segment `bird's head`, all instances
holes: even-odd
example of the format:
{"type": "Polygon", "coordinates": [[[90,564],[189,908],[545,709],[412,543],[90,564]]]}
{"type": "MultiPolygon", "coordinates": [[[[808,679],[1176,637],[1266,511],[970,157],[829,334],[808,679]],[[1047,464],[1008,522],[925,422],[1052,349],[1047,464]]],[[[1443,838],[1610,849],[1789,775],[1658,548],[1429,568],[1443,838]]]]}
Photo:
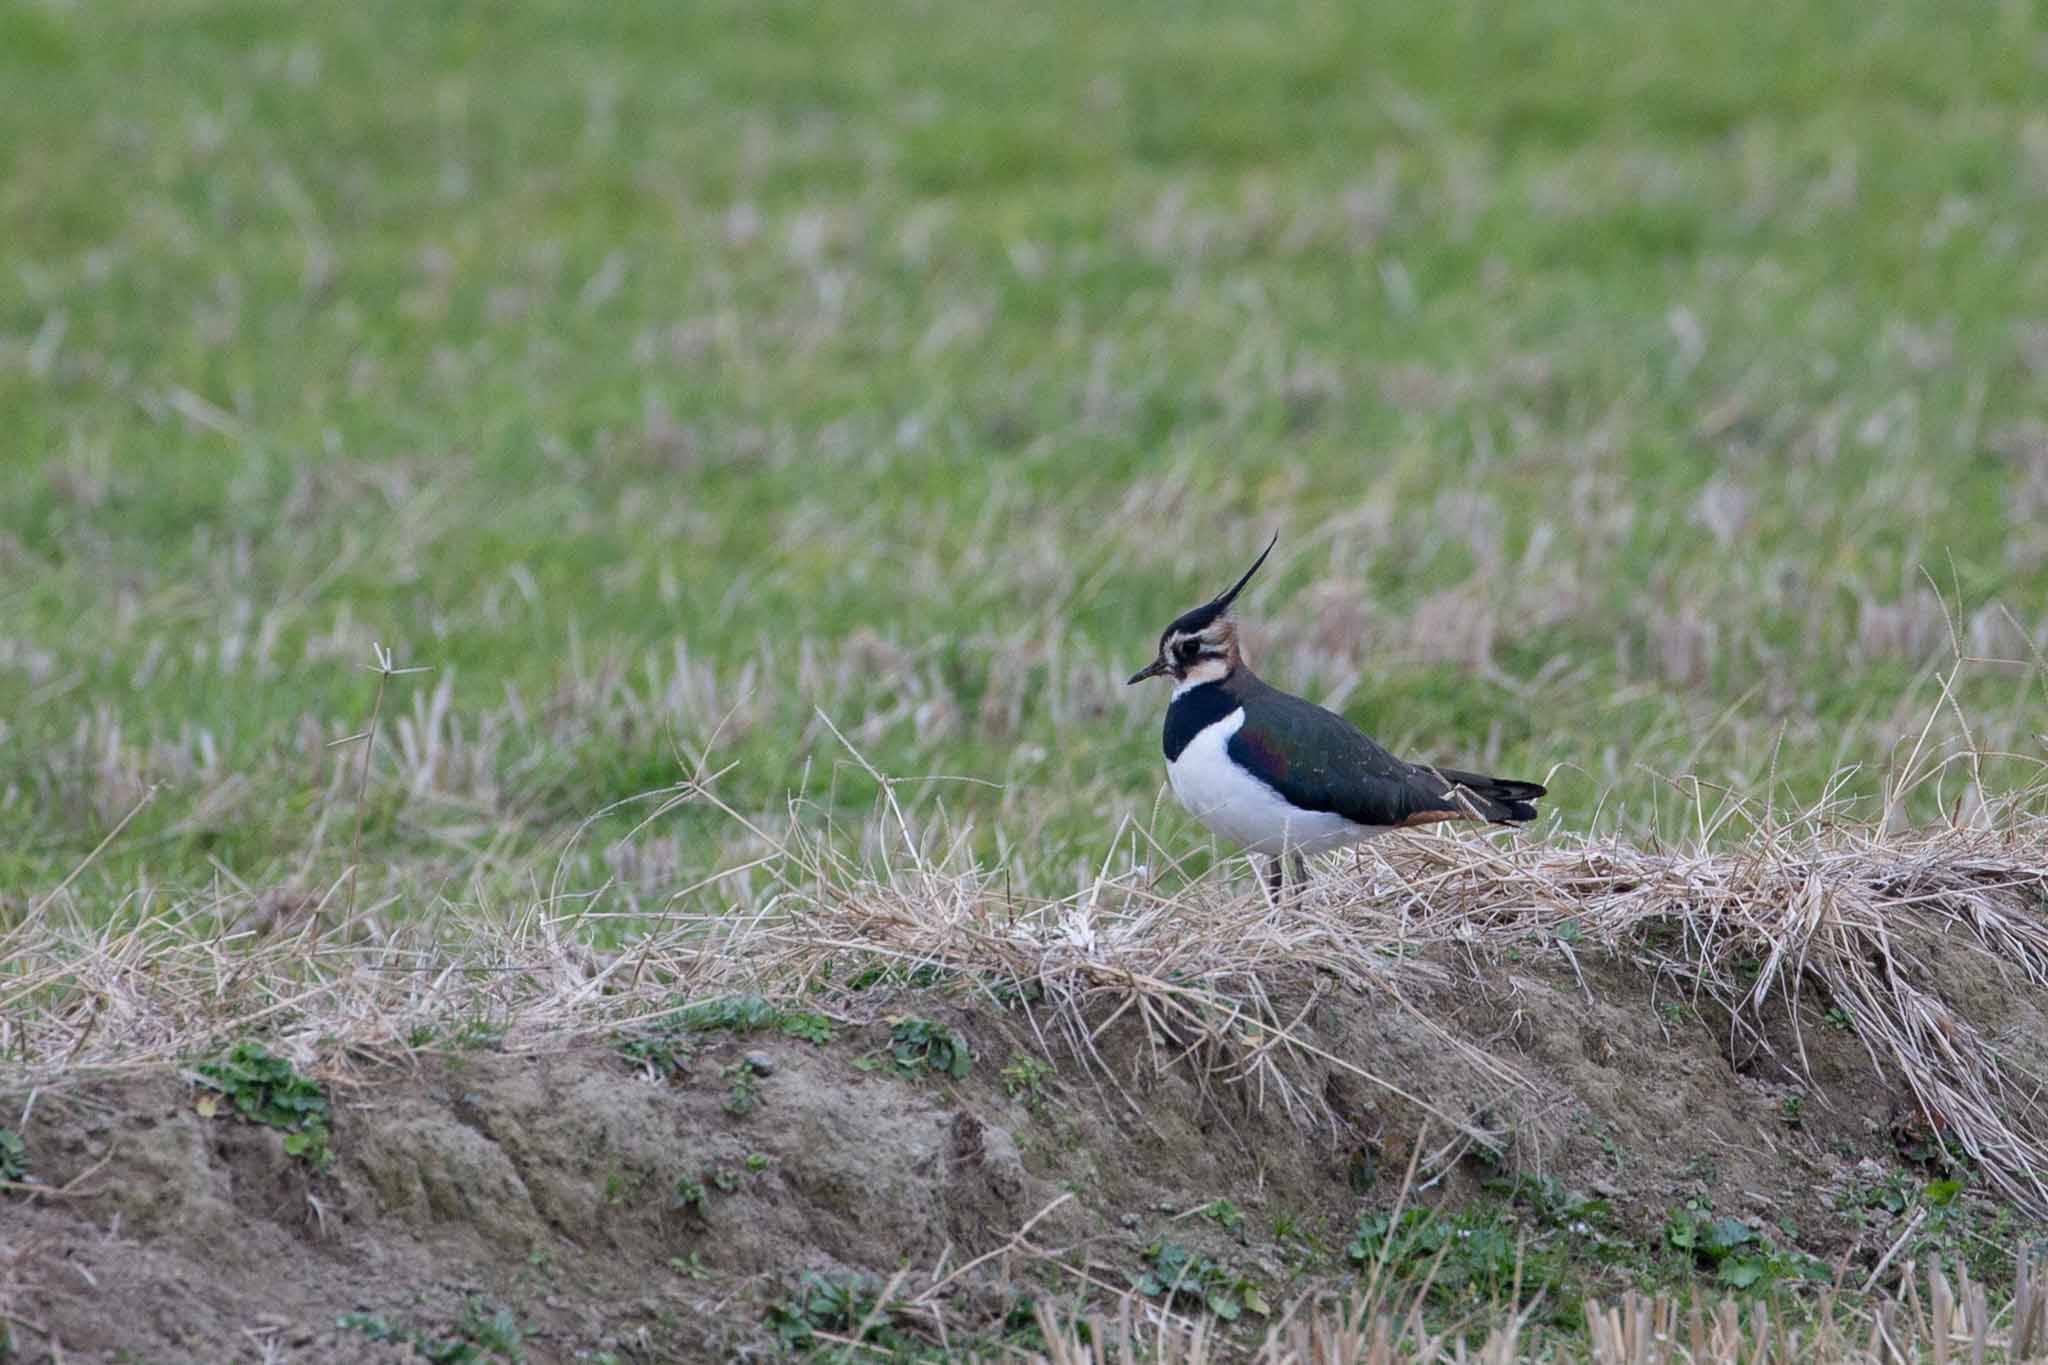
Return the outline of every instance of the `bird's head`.
{"type": "Polygon", "coordinates": [[[1186,612],[1174,620],[1161,635],[1155,660],[1128,678],[1127,686],[1155,676],[1169,675],[1179,684],[1215,681],[1228,676],[1240,663],[1235,622],[1227,614],[1232,602],[1264,562],[1277,540],[1277,533],[1252,566],[1230,589],[1208,602],[1186,612]]]}

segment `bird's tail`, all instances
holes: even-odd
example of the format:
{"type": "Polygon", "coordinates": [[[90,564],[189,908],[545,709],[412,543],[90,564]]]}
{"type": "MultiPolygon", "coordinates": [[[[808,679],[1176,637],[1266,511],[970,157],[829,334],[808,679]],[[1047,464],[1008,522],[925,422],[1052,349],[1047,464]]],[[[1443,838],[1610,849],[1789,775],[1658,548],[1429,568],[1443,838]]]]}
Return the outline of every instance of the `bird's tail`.
{"type": "Polygon", "coordinates": [[[1439,775],[1463,790],[1478,812],[1494,823],[1517,823],[1536,819],[1537,811],[1534,802],[1548,793],[1544,785],[1537,783],[1492,777],[1450,769],[1436,769],[1439,775]]]}

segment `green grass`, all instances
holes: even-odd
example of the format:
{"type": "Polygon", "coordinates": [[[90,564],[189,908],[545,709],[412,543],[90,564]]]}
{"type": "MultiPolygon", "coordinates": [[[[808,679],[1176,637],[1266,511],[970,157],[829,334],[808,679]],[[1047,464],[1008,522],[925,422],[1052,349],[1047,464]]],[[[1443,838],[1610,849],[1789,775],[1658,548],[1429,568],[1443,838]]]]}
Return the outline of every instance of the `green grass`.
{"type": "MultiPolygon", "coordinates": [[[[1152,824],[1161,690],[1121,688],[1169,616],[1228,583],[1273,528],[1282,547],[1247,601],[1257,664],[1413,753],[1554,780],[1553,819],[1641,834],[1678,819],[1677,772],[1803,801],[1844,763],[1869,793],[1933,707],[1948,602],[1967,651],[2030,660],[2048,595],[2048,268],[2033,248],[2048,201],[2048,144],[2035,106],[2048,23],[2034,4],[1617,5],[872,5],[143,5],[121,2],[0,13],[0,461],[0,916],[46,896],[153,787],[157,795],[68,888],[87,916],[130,913],[132,888],[325,887],[352,858],[359,731],[372,710],[371,642],[433,673],[392,680],[361,820],[366,891],[403,897],[527,895],[583,818],[708,765],[735,809],[859,823],[877,789],[816,714],[821,708],[884,773],[974,779],[905,789],[1013,865],[1020,889],[1064,890],[1103,859],[1120,817],[1152,824]]],[[[615,878],[642,907],[734,854],[731,820],[693,803],[616,847],[649,806],[602,817],[563,867],[571,889],[615,878]]],[[[2037,760],[2044,690],[2033,666],[1979,668],[1961,687],[1980,745],[2037,760]]],[[[1205,842],[1170,808],[1155,829],[1170,857],[1205,842]]]]}

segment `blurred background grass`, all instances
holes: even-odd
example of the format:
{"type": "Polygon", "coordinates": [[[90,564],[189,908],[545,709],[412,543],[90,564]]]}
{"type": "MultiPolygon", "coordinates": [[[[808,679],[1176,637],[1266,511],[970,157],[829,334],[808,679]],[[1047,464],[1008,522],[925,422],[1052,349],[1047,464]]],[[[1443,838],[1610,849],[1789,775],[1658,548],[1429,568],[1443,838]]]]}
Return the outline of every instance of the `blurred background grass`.
{"type": "MultiPolygon", "coordinates": [[[[1993,785],[2030,781],[2048,699],[2036,661],[2048,634],[2048,21],[2035,3],[1423,4],[533,4],[27,3],[0,8],[0,460],[0,878],[16,907],[55,886],[154,787],[157,795],[66,893],[95,914],[142,887],[322,885],[350,858],[358,732],[372,708],[371,642],[433,672],[392,680],[362,821],[365,874],[393,890],[531,885],[580,820],[684,776],[707,748],[725,801],[773,819],[800,788],[818,817],[866,814],[875,789],[815,712],[820,708],[887,773],[975,779],[916,787],[1029,887],[1068,890],[1132,815],[1178,855],[1204,839],[1159,797],[1161,691],[1120,687],[1171,615],[1227,584],[1275,528],[1281,548],[1247,602],[1256,665],[1415,755],[1552,780],[1556,823],[1651,834],[1689,798],[1673,774],[1800,802],[1845,764],[1872,793],[1935,708],[1935,670],[1980,655],[1959,686],[1993,785]]],[[[657,898],[739,852],[727,817],[692,803],[625,839],[645,806],[602,816],[567,869],[657,898]]],[[[1967,800],[1962,782],[1924,790],[1922,819],[1967,800]]]]}

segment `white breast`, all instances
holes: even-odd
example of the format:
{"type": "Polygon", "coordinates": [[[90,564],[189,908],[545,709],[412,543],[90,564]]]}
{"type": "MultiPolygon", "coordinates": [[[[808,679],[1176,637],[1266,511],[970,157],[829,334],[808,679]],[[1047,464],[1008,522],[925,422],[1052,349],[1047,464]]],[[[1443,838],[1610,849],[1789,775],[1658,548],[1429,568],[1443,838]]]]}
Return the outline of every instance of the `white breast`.
{"type": "Polygon", "coordinates": [[[1358,824],[1332,813],[1300,811],[1288,805],[1272,788],[1237,765],[1227,754],[1226,743],[1246,722],[1242,706],[1200,732],[1168,766],[1169,781],[1180,804],[1210,829],[1251,852],[1269,856],[1293,849],[1310,855],[1343,847],[1387,831],[1380,828],[1358,824]]]}

